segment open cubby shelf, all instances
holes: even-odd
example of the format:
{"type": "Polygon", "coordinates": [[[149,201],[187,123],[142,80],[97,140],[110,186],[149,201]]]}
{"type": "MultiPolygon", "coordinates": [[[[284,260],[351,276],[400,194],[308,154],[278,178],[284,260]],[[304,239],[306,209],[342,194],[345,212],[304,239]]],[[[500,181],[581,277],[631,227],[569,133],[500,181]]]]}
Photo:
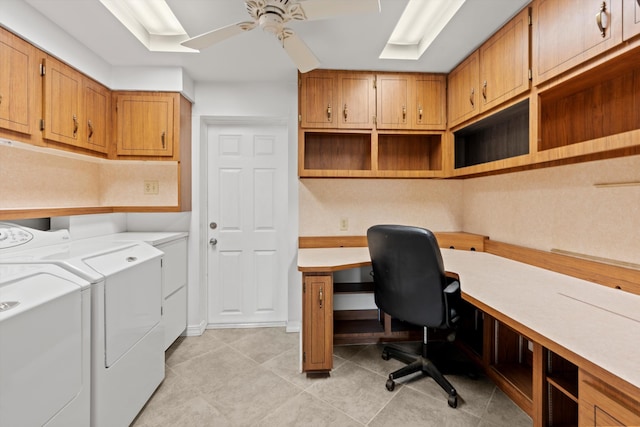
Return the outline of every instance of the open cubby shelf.
{"type": "Polygon", "coordinates": [[[529,100],[526,99],[514,105],[459,130],[454,133],[454,145],[455,165],[456,169],[524,155],[529,153],[529,100]]]}
{"type": "Polygon", "coordinates": [[[304,165],[305,169],[343,170],[371,170],[371,138],[370,134],[350,133],[326,133],[306,133],[304,142],[305,146],[304,151],[304,165]]]}
{"type": "Polygon", "coordinates": [[[378,134],[378,170],[410,170],[414,171],[425,170],[442,170],[441,135],[422,135],[378,134]]]}
{"type": "MultiPolygon", "coordinates": [[[[540,93],[540,136],[537,150],[542,151],[635,130],[640,128],[640,67],[636,63],[634,68],[621,71],[613,75],[608,72],[600,75],[598,80],[594,81],[588,76],[550,90],[540,93]]],[[[640,60],[640,55],[635,59],[640,60]]]]}

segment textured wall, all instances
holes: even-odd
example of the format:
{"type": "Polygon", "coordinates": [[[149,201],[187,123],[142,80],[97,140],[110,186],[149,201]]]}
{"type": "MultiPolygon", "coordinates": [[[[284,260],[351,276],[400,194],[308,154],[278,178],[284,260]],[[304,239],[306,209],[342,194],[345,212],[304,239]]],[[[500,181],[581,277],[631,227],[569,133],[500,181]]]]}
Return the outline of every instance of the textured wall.
{"type": "Polygon", "coordinates": [[[379,223],[395,223],[421,226],[439,231],[459,231],[462,227],[462,181],[457,180],[365,179],[301,179],[299,189],[299,207],[300,236],[347,235],[364,235],[369,226],[379,223]],[[349,227],[347,231],[340,231],[340,222],[343,217],[348,219],[349,227]]]}
{"type": "Polygon", "coordinates": [[[559,249],[628,262],[640,263],[640,155],[623,158],[599,161],[464,180],[464,192],[463,227],[465,231],[489,235],[491,239],[544,250],[559,249]],[[599,186],[595,184],[621,183],[626,185],[612,186],[599,186]]]}

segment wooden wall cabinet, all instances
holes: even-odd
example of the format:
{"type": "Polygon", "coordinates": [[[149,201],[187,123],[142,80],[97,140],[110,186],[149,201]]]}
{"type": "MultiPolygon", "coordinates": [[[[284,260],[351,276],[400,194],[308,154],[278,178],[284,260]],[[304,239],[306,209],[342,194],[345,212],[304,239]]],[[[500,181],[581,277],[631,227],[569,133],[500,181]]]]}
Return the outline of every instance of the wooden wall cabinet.
{"type": "Polygon", "coordinates": [[[449,129],[472,118],[478,114],[492,109],[531,89],[529,76],[530,68],[529,52],[530,40],[529,9],[525,8],[461,63],[449,74],[448,95],[449,129]]]}
{"type": "Polygon", "coordinates": [[[179,95],[166,93],[132,92],[114,92],[113,97],[115,124],[116,156],[173,157],[174,153],[174,142],[179,141],[179,122],[180,112],[179,95]]]}
{"type": "Polygon", "coordinates": [[[55,143],[64,144],[74,148],[83,149],[106,154],[108,150],[108,138],[110,134],[110,90],[88,78],[79,72],[53,57],[47,55],[43,61],[44,117],[42,129],[44,139],[55,147],[59,147],[55,143]]]}
{"type": "Polygon", "coordinates": [[[532,3],[533,29],[533,83],[537,85],[570,69],[614,47],[622,42],[622,0],[537,0],[532,3]]]}
{"type": "Polygon", "coordinates": [[[299,94],[300,123],[299,132],[299,177],[434,177],[443,175],[443,162],[442,137],[446,128],[445,115],[445,78],[441,75],[390,73],[377,73],[317,70],[300,75],[299,94]]]}
{"type": "Polygon", "coordinates": [[[325,274],[304,273],[303,278],[303,333],[302,340],[303,362],[303,371],[308,373],[319,372],[329,372],[333,366],[333,286],[331,273],[325,274]]]}
{"type": "Polygon", "coordinates": [[[39,90],[38,85],[38,78],[39,60],[37,56],[37,50],[30,44],[5,30],[0,28],[0,86],[0,129],[21,134],[26,138],[37,131],[38,114],[36,110],[39,90]]]}
{"type": "Polygon", "coordinates": [[[475,116],[479,111],[479,97],[478,93],[479,89],[479,51],[475,51],[455,68],[448,76],[448,124],[451,129],[461,123],[475,116]]]}
{"type": "Polygon", "coordinates": [[[362,129],[373,129],[375,115],[375,78],[372,73],[354,72],[335,72],[321,70],[300,75],[300,126],[304,128],[362,129]]]}
{"type": "Polygon", "coordinates": [[[487,111],[517,96],[530,90],[530,81],[529,77],[530,67],[529,53],[530,39],[530,10],[525,8],[481,46],[479,52],[480,112],[487,111]]]}
{"type": "Polygon", "coordinates": [[[388,73],[376,75],[376,129],[404,129],[419,130],[423,129],[442,130],[446,129],[446,84],[444,75],[401,73],[395,74],[388,73]]]}
{"type": "Polygon", "coordinates": [[[636,0],[623,0],[623,40],[627,41],[628,40],[640,34],[640,3],[636,0]]]}

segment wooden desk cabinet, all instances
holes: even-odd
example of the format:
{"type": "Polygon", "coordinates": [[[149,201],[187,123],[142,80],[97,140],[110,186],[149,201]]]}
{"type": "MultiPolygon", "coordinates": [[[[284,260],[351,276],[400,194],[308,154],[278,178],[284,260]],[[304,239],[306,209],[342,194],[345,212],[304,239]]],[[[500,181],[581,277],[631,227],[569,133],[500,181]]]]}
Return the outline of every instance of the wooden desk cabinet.
{"type": "Polygon", "coordinates": [[[303,368],[304,372],[330,371],[333,367],[332,359],[333,355],[333,288],[332,277],[330,273],[321,274],[305,273],[303,277],[303,333],[302,337],[303,357],[303,368]]]}

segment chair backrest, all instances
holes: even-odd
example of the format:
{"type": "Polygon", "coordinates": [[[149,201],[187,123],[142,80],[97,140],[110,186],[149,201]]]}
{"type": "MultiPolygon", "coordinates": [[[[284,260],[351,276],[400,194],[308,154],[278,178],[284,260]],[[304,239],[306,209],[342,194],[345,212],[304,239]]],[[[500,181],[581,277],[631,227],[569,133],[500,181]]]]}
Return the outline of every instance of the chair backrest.
{"type": "Polygon", "coordinates": [[[433,232],[423,228],[399,225],[375,225],[367,230],[368,245],[373,269],[375,303],[380,309],[393,317],[413,324],[430,327],[443,327],[446,321],[446,311],[443,290],[448,285],[440,250],[433,232]]]}

